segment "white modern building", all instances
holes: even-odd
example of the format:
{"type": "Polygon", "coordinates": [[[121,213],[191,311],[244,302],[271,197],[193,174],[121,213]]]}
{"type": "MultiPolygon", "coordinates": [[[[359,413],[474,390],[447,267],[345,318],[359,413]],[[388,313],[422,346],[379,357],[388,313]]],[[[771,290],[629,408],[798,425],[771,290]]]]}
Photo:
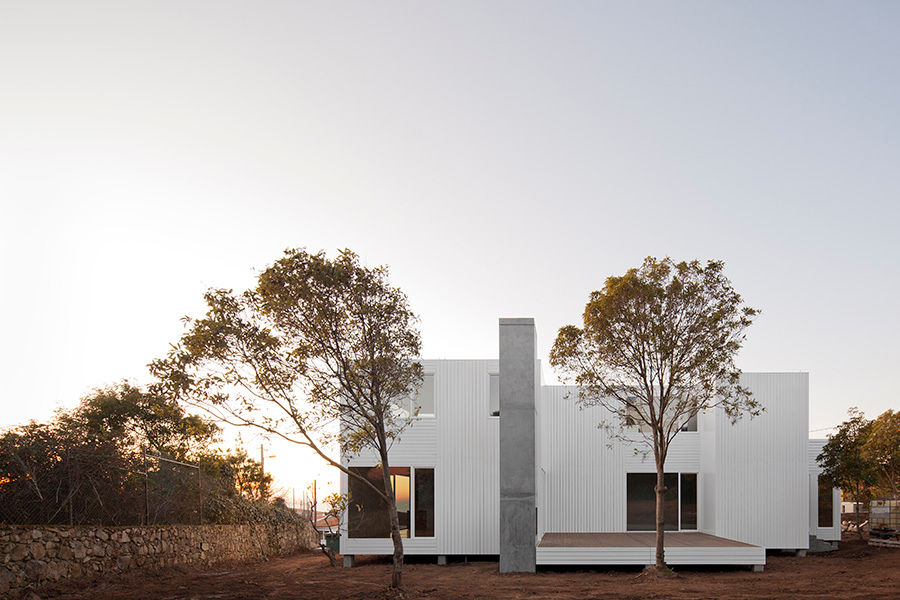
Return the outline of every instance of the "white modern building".
{"type": "MultiPolygon", "coordinates": [[[[612,439],[598,425],[605,417],[601,408],[578,409],[575,388],[543,385],[536,356],[534,322],[530,319],[500,319],[499,360],[424,360],[425,382],[415,402],[420,410],[417,418],[390,450],[390,462],[403,533],[405,554],[435,555],[441,563],[450,555],[499,555],[501,571],[533,571],[537,565],[646,565],[655,562],[655,467],[652,455],[646,457],[636,446],[612,439]]],[[[808,373],[744,373],[741,380],[765,408],[761,416],[743,419],[734,424],[718,409],[704,414],[675,437],[667,457],[666,560],[671,565],[706,564],[764,566],[767,549],[803,552],[840,539],[840,491],[820,488],[816,459],[824,440],[808,439],[808,373]]],[[[386,509],[367,487],[343,475],[341,487],[352,499],[342,526],[341,550],[349,567],[355,555],[392,554],[386,509]]],[[[344,456],[345,464],[380,485],[382,476],[376,455],[344,456]]]]}

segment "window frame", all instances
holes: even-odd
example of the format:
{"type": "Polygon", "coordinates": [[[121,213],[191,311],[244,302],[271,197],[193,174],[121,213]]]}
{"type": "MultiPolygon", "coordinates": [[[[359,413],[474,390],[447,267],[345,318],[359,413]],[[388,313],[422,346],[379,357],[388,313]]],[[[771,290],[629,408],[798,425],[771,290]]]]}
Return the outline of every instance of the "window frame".
{"type": "MultiPolygon", "coordinates": [[[[409,510],[410,516],[408,528],[410,534],[402,539],[407,540],[435,540],[438,528],[437,507],[437,468],[433,465],[419,464],[418,466],[410,465],[396,465],[392,468],[410,468],[409,481],[410,495],[409,502],[409,510]],[[434,472],[433,479],[434,490],[431,492],[434,499],[434,535],[430,536],[417,536],[415,532],[415,516],[416,506],[415,481],[417,469],[429,469],[434,472]]],[[[348,540],[390,540],[390,535],[383,537],[367,537],[351,536],[350,532],[349,513],[346,519],[347,526],[346,531],[348,540]]],[[[376,465],[353,465],[349,468],[369,469],[378,467],[376,465]]],[[[348,479],[347,490],[348,496],[350,489],[350,482],[353,478],[345,474],[348,479]]],[[[396,486],[394,492],[396,498],[396,486]]],[[[347,509],[349,512],[349,505],[347,509]]]]}
{"type": "Polygon", "coordinates": [[[423,374],[423,385],[425,377],[432,377],[432,390],[433,396],[432,400],[433,406],[433,412],[427,413],[420,412],[414,416],[413,413],[416,407],[416,399],[418,395],[418,389],[415,395],[408,397],[403,400],[403,409],[410,418],[423,419],[432,419],[436,418],[437,408],[437,397],[436,376],[434,371],[425,371],[423,374]]]}
{"type": "MultiPolygon", "coordinates": [[[[691,532],[701,532],[702,497],[701,490],[701,481],[702,475],[699,471],[667,471],[665,474],[677,476],[678,493],[676,502],[677,506],[677,529],[667,529],[666,533],[691,532]],[[696,502],[697,510],[696,527],[692,529],[684,529],[682,526],[682,474],[696,475],[696,502]]],[[[656,471],[626,471],[623,489],[623,505],[625,528],[625,532],[634,532],[655,531],[655,529],[648,530],[628,529],[628,475],[633,474],[649,474],[656,475],[656,471]]]]}
{"type": "Polygon", "coordinates": [[[487,404],[487,408],[486,412],[489,418],[499,419],[500,415],[500,393],[499,389],[500,385],[500,376],[499,372],[488,371],[488,383],[487,404]],[[498,386],[497,409],[497,415],[492,414],[491,407],[491,377],[497,377],[498,386]]]}

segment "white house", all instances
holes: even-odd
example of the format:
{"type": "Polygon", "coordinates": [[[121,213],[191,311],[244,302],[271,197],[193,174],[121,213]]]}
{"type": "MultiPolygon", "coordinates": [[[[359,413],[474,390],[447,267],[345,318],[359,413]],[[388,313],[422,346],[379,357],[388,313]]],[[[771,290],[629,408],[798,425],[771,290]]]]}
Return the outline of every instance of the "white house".
{"type": "MultiPolygon", "coordinates": [[[[605,417],[601,408],[578,409],[572,387],[543,385],[536,356],[533,319],[500,319],[500,360],[424,360],[425,382],[414,402],[420,407],[418,418],[389,451],[406,554],[436,555],[441,563],[450,555],[499,555],[501,571],[534,571],[537,564],[642,565],[654,563],[655,468],[652,455],[646,457],[630,445],[609,439],[597,425],[605,417]]],[[[749,565],[761,570],[768,548],[806,552],[814,542],[840,540],[840,492],[820,489],[815,458],[825,441],[808,439],[808,373],[744,373],[741,380],[765,408],[761,416],[734,424],[718,409],[703,414],[673,441],[665,467],[668,479],[666,559],[669,564],[716,564],[749,565]]],[[[341,493],[350,493],[351,505],[342,526],[341,550],[349,567],[355,555],[392,554],[386,509],[367,487],[343,475],[341,493]]],[[[344,456],[344,464],[380,485],[381,473],[376,455],[344,456]]]]}

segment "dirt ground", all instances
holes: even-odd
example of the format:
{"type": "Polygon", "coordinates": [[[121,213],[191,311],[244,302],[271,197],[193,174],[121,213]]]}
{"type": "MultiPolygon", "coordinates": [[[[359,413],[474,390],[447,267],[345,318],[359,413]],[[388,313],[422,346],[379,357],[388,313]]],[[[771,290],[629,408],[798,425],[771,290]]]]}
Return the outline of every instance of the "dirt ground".
{"type": "MultiPolygon", "coordinates": [[[[498,575],[496,562],[451,562],[447,567],[412,559],[405,565],[403,598],[425,598],[430,600],[500,598],[505,599],[631,599],[704,598],[752,599],[775,598],[827,598],[831,600],[858,598],[897,600],[900,596],[900,549],[875,548],[848,537],[836,552],[805,557],[769,555],[764,573],[753,573],[745,568],[722,569],[678,568],[674,577],[663,580],[646,580],[637,569],[542,569],[535,575],[498,575]]],[[[116,580],[103,580],[41,589],[41,599],[54,598],[104,600],[179,600],[291,598],[304,599],[382,599],[395,597],[386,590],[391,565],[382,558],[361,559],[353,569],[330,568],[327,559],[319,553],[306,553],[250,565],[222,565],[204,572],[174,570],[152,575],[132,573],[116,580]]]]}

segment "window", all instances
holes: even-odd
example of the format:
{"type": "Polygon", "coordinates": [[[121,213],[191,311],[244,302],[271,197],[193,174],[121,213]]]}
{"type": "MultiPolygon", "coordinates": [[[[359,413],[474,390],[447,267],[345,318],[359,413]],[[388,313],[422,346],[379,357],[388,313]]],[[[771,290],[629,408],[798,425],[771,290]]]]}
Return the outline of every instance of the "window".
{"type": "Polygon", "coordinates": [[[500,393],[499,389],[500,383],[500,379],[499,374],[490,374],[489,377],[490,381],[489,386],[489,412],[490,416],[500,416],[500,393]]]}
{"type": "Polygon", "coordinates": [[[682,530],[696,530],[698,521],[697,504],[697,473],[680,473],[680,525],[682,530]]]}
{"type": "Polygon", "coordinates": [[[681,429],[682,432],[696,432],[698,429],[698,415],[694,414],[696,415],[691,416],[685,424],[681,429]]]}
{"type": "MultiPolygon", "coordinates": [[[[640,417],[640,413],[636,407],[631,405],[626,405],[625,408],[626,413],[625,420],[625,425],[627,430],[633,433],[650,433],[653,429],[640,417]]],[[[637,398],[629,398],[630,401],[637,403],[637,398]]]]}
{"type": "Polygon", "coordinates": [[[818,479],[818,527],[823,528],[829,528],[834,526],[833,511],[833,491],[831,487],[823,476],[819,474],[818,479]]]}
{"type": "MultiPolygon", "coordinates": [[[[689,530],[697,530],[697,473],[664,473],[664,484],[667,488],[663,500],[664,526],[666,531],[689,530]]],[[[654,531],[656,527],[656,494],[655,489],[657,473],[627,473],[627,531],[654,531]]]]}
{"type": "Polygon", "coordinates": [[[415,486],[415,537],[434,537],[434,469],[428,468],[415,468],[414,472],[415,486]]]}
{"type": "MultiPolygon", "coordinates": [[[[393,488],[402,537],[434,537],[434,469],[412,469],[408,467],[391,467],[390,472],[391,484],[393,488]],[[411,479],[415,480],[414,499],[411,493],[411,479]]],[[[348,483],[349,494],[348,515],[348,535],[352,538],[390,538],[390,520],[387,504],[370,486],[354,477],[350,477],[348,483]]],[[[383,473],[381,467],[350,467],[351,471],[365,478],[380,490],[384,490],[383,473]]]]}
{"type": "MultiPolygon", "coordinates": [[[[349,477],[349,487],[348,528],[350,537],[371,538],[390,537],[390,520],[387,504],[372,488],[354,477],[349,477]]],[[[410,513],[409,485],[410,471],[408,467],[395,467],[390,469],[391,482],[394,492],[402,537],[409,537],[410,513]]],[[[382,469],[379,467],[352,467],[351,471],[365,478],[380,490],[385,490],[382,469]]]]}
{"type": "Polygon", "coordinates": [[[435,386],[433,374],[424,374],[423,381],[413,401],[413,409],[418,408],[418,416],[434,416],[435,412],[435,386]]]}
{"type": "MultiPolygon", "coordinates": [[[[631,531],[654,531],[656,527],[656,496],[655,487],[657,477],[656,473],[627,473],[627,529],[631,531]]],[[[667,488],[664,498],[664,517],[666,530],[678,530],[678,481],[677,474],[667,472],[664,476],[664,483],[667,488]]]]}

